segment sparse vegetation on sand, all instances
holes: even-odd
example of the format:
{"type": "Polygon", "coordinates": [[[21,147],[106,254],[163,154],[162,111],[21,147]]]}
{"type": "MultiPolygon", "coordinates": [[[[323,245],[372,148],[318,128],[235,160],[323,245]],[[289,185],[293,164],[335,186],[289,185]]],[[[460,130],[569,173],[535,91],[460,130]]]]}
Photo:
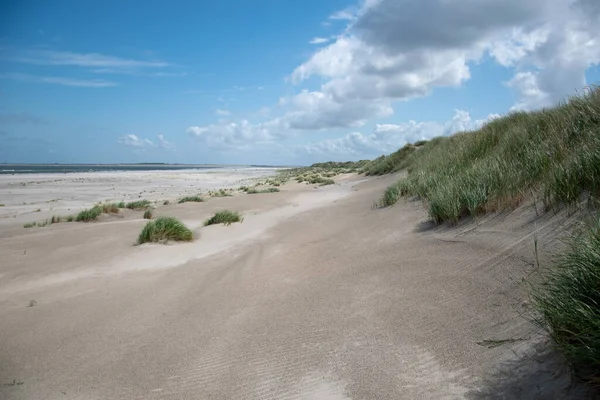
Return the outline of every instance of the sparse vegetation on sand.
{"type": "Polygon", "coordinates": [[[197,196],[188,196],[181,198],[178,202],[178,203],[193,202],[203,202],[204,200],[201,196],[195,195],[197,196]]]}
{"type": "Polygon", "coordinates": [[[229,197],[234,196],[231,194],[231,190],[221,189],[214,191],[209,191],[208,195],[209,194],[212,197],[229,197]]]}
{"type": "Polygon", "coordinates": [[[229,225],[236,222],[242,222],[243,218],[239,212],[227,210],[223,210],[214,214],[212,217],[205,221],[204,225],[207,226],[215,224],[222,224],[229,225]]]}
{"type": "Polygon", "coordinates": [[[600,217],[593,225],[574,235],[569,248],[559,259],[555,269],[551,271],[545,283],[533,289],[534,304],[539,313],[538,322],[546,328],[554,342],[581,377],[596,383],[600,382],[600,217]]]}
{"type": "Polygon", "coordinates": [[[76,221],[81,222],[86,222],[95,221],[100,215],[103,211],[102,207],[98,206],[95,206],[90,209],[82,210],[84,211],[79,212],[75,218],[76,221]]]}
{"type": "Polygon", "coordinates": [[[145,219],[152,219],[153,215],[152,210],[149,209],[144,212],[143,217],[145,219]]]}
{"type": "Polygon", "coordinates": [[[533,197],[541,202],[546,210],[557,209],[561,206],[574,206],[582,200],[582,196],[593,203],[600,193],[600,88],[592,88],[585,94],[571,98],[563,104],[553,108],[535,112],[515,112],[487,123],[479,130],[433,139],[406,157],[403,162],[409,173],[408,177],[399,181],[392,190],[398,194],[380,202],[384,205],[392,204],[402,195],[415,195],[428,202],[430,218],[439,223],[446,221],[457,222],[461,217],[494,211],[512,209],[521,204],[524,199],[533,197]]]}
{"type": "Polygon", "coordinates": [[[126,208],[134,210],[143,210],[147,209],[151,206],[151,202],[148,200],[140,200],[136,201],[130,202],[126,204],[126,208]]]}
{"type": "Polygon", "coordinates": [[[106,203],[100,205],[102,208],[102,212],[108,214],[118,214],[120,211],[119,203],[106,203]]]}
{"type": "Polygon", "coordinates": [[[245,193],[252,194],[271,193],[281,192],[279,191],[281,190],[275,187],[270,187],[272,188],[260,189],[261,190],[254,188],[248,188],[245,193]]]}
{"type": "Polygon", "coordinates": [[[190,229],[185,226],[182,222],[172,217],[164,217],[164,216],[148,222],[143,229],[138,238],[137,244],[141,244],[149,242],[161,243],[165,243],[169,241],[193,241],[193,235],[190,229]]]}

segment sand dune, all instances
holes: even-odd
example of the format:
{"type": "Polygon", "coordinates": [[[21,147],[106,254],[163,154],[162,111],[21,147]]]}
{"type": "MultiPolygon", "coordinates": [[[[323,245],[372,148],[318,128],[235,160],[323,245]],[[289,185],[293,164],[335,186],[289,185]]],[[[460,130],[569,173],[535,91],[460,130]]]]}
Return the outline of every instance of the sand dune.
{"type": "Polygon", "coordinates": [[[132,246],[144,222],[140,212],[131,212],[96,223],[58,224],[43,228],[22,229],[20,218],[6,218],[0,238],[0,316],[1,398],[14,399],[395,399],[587,398],[585,393],[573,389],[559,359],[546,349],[544,336],[526,319],[530,312],[522,279],[536,279],[537,261],[532,247],[535,236],[541,245],[539,256],[542,266],[560,245],[559,239],[574,220],[564,215],[537,217],[529,207],[450,228],[431,226],[421,203],[408,201],[387,209],[371,209],[372,203],[396,177],[372,178],[345,176],[334,186],[317,188],[298,184],[286,184],[280,193],[214,198],[204,203],[160,205],[154,214],[176,216],[192,228],[197,239],[193,243],[132,246]],[[241,211],[245,218],[242,224],[202,227],[202,220],[223,207],[241,211]]]}

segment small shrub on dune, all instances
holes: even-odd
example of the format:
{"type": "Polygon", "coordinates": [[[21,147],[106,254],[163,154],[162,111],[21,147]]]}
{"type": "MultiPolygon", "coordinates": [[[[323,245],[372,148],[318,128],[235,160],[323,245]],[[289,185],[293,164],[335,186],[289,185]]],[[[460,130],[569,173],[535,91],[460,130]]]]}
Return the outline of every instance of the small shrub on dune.
{"type": "Polygon", "coordinates": [[[160,243],[165,243],[169,241],[193,241],[193,235],[190,229],[185,226],[182,222],[172,217],[159,217],[155,220],[149,221],[145,226],[139,236],[137,243],[141,244],[149,242],[160,243]]]}
{"type": "Polygon", "coordinates": [[[84,210],[77,214],[75,218],[76,221],[81,222],[86,222],[95,221],[102,212],[102,208],[98,206],[94,206],[93,208],[84,210]]]}
{"type": "Polygon", "coordinates": [[[126,204],[126,208],[134,210],[141,210],[149,208],[151,206],[151,202],[148,200],[137,200],[139,201],[130,202],[126,204]]]}
{"type": "Polygon", "coordinates": [[[143,218],[146,219],[152,219],[153,215],[152,210],[146,210],[143,215],[143,218]]]}
{"type": "Polygon", "coordinates": [[[165,206],[170,204],[170,201],[169,200],[165,200],[163,203],[164,206],[165,204],[165,206]]]}
{"type": "Polygon", "coordinates": [[[326,179],[322,179],[321,183],[320,181],[320,186],[332,185],[336,183],[335,182],[334,180],[329,178],[324,178],[326,179]]]}
{"type": "Polygon", "coordinates": [[[121,209],[126,208],[126,205],[124,201],[120,201],[122,202],[117,203],[117,207],[121,209]]]}
{"type": "Polygon", "coordinates": [[[28,222],[30,223],[26,223],[22,226],[25,228],[29,228],[34,227],[36,226],[36,222],[28,222]]]}
{"type": "Polygon", "coordinates": [[[181,198],[178,202],[178,203],[193,202],[204,202],[204,200],[202,197],[198,196],[188,196],[181,198]]]}
{"type": "Polygon", "coordinates": [[[244,220],[239,212],[227,210],[223,210],[216,213],[212,217],[205,221],[204,225],[207,226],[217,224],[222,224],[229,225],[236,222],[241,222],[244,220]]]}

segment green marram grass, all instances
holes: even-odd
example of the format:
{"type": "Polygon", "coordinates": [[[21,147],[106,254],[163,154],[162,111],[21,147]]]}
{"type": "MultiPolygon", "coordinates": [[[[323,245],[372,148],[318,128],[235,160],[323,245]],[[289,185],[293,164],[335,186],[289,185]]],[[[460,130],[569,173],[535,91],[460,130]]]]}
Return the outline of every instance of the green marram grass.
{"type": "Polygon", "coordinates": [[[144,212],[143,217],[145,219],[151,219],[153,218],[153,214],[152,210],[149,209],[144,212]]]}
{"type": "Polygon", "coordinates": [[[559,257],[556,267],[551,271],[545,283],[532,290],[535,308],[538,313],[538,321],[549,333],[554,342],[581,377],[597,383],[600,381],[600,220],[598,218],[594,225],[573,236],[567,251],[559,257]]]}
{"type": "Polygon", "coordinates": [[[260,190],[255,188],[248,188],[246,191],[247,194],[256,194],[269,193],[273,193],[280,192],[280,189],[279,189],[275,187],[270,187],[272,188],[268,188],[260,190]]]}
{"type": "Polygon", "coordinates": [[[84,210],[78,213],[75,219],[78,222],[89,222],[97,220],[97,219],[103,212],[103,211],[102,207],[98,206],[94,206],[93,208],[84,210]]]}
{"type": "Polygon", "coordinates": [[[240,213],[236,211],[223,210],[214,214],[212,217],[205,221],[204,225],[207,226],[217,224],[222,224],[229,225],[236,222],[242,222],[243,219],[240,213]]]}
{"type": "MultiPolygon", "coordinates": [[[[555,210],[563,206],[575,206],[585,197],[592,200],[600,196],[600,88],[593,87],[583,94],[571,98],[559,106],[534,112],[515,112],[503,117],[492,120],[476,131],[460,133],[453,136],[436,138],[413,150],[401,162],[402,167],[407,169],[409,175],[394,188],[400,195],[418,196],[428,204],[430,218],[439,223],[448,221],[454,223],[463,217],[513,209],[532,196],[547,210],[555,210]]],[[[392,205],[400,196],[391,196],[389,192],[379,203],[392,205]]]]}
{"type": "Polygon", "coordinates": [[[125,205],[127,209],[138,210],[143,210],[147,209],[151,207],[151,202],[148,200],[140,200],[136,201],[130,202],[125,205]]]}
{"type": "Polygon", "coordinates": [[[158,243],[165,243],[169,241],[193,241],[193,235],[190,229],[185,226],[182,222],[175,218],[163,216],[148,222],[142,230],[138,238],[137,244],[141,244],[149,242],[158,243]]]}
{"type": "Polygon", "coordinates": [[[204,200],[201,196],[195,195],[197,196],[188,196],[181,198],[178,202],[178,203],[193,202],[204,202],[204,200]]]}

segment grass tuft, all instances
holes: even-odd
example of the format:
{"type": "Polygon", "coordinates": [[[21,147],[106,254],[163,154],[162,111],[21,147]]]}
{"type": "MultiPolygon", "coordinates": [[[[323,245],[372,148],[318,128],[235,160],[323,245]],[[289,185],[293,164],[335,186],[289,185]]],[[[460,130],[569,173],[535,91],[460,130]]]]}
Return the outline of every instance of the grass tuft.
{"type": "Polygon", "coordinates": [[[119,208],[119,203],[107,203],[101,205],[102,209],[102,212],[108,214],[117,214],[120,212],[119,208]]]}
{"type": "Polygon", "coordinates": [[[126,204],[126,208],[134,210],[143,210],[147,209],[151,206],[151,202],[148,200],[137,200],[139,201],[130,202],[126,204]]]}
{"type": "Polygon", "coordinates": [[[569,244],[569,248],[558,260],[556,268],[551,271],[545,283],[532,290],[534,303],[539,316],[538,322],[546,329],[557,346],[574,367],[575,371],[584,379],[596,382],[600,381],[600,217],[591,228],[585,229],[574,236],[569,244]]]}
{"type": "Polygon", "coordinates": [[[215,224],[222,224],[229,225],[236,222],[242,222],[243,218],[239,212],[227,210],[223,210],[216,213],[210,218],[205,221],[204,225],[207,226],[215,224]]]}
{"type": "Polygon", "coordinates": [[[178,203],[193,202],[204,202],[204,199],[200,196],[188,196],[181,198],[178,202],[178,203]]]}
{"type": "Polygon", "coordinates": [[[275,187],[272,187],[270,188],[259,190],[255,188],[248,188],[245,193],[252,194],[273,193],[280,192],[280,191],[281,190],[275,187]]]}
{"type": "Polygon", "coordinates": [[[153,215],[152,210],[149,209],[144,212],[143,217],[145,219],[152,219],[153,215]]]}
{"type": "Polygon", "coordinates": [[[172,217],[165,217],[163,216],[147,223],[140,234],[137,243],[142,244],[147,242],[164,243],[171,241],[193,241],[193,235],[190,229],[185,226],[182,222],[172,217]]]}
{"type": "Polygon", "coordinates": [[[103,211],[101,207],[99,206],[94,206],[93,208],[84,210],[78,213],[76,217],[75,218],[76,221],[81,222],[86,222],[95,221],[98,217],[103,211]]]}
{"type": "Polygon", "coordinates": [[[25,228],[29,228],[34,227],[38,224],[35,222],[28,222],[30,223],[26,223],[22,226],[25,228]]]}

